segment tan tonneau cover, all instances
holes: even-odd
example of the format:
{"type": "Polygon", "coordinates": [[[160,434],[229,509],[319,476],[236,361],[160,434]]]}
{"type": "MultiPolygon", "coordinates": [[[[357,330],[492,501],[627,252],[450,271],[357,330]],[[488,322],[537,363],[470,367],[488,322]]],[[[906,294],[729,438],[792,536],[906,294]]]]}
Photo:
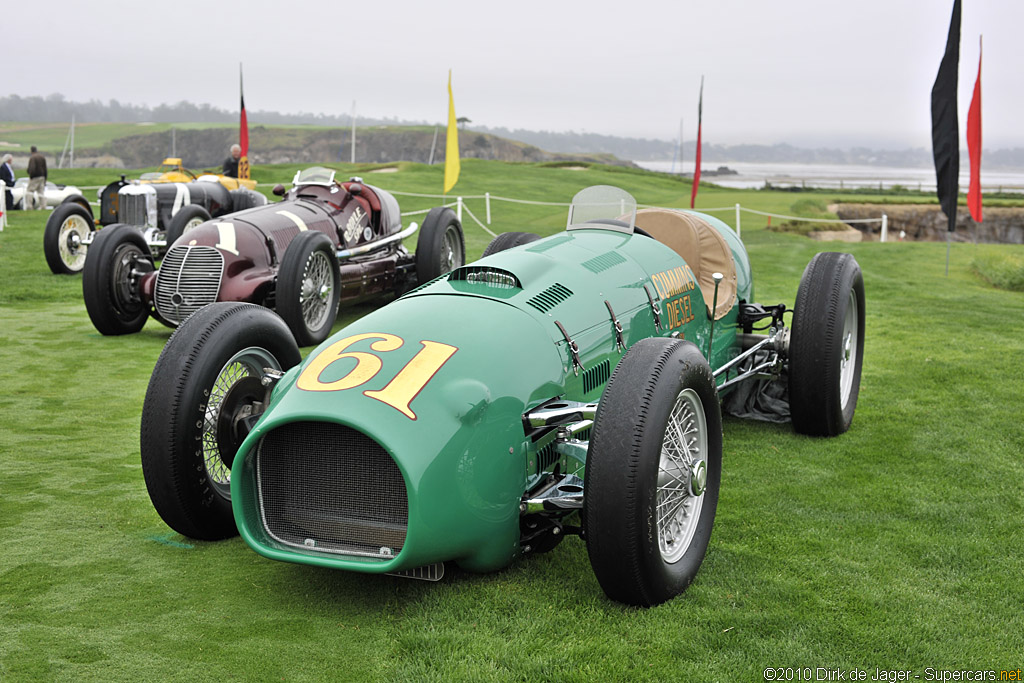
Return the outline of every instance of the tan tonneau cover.
{"type": "Polygon", "coordinates": [[[697,216],[681,211],[667,209],[651,208],[638,210],[635,225],[648,233],[655,239],[676,251],[693,270],[710,314],[714,295],[713,273],[720,272],[724,277],[719,287],[717,306],[713,317],[718,320],[730,311],[735,302],[737,294],[737,279],[734,259],[728,244],[718,230],[697,216]]]}

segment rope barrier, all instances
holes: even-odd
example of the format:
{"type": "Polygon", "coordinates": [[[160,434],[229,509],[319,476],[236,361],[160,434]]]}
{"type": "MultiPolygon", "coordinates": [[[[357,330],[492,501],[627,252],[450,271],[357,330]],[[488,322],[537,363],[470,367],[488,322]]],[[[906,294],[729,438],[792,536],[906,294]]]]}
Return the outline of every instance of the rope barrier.
{"type": "Polygon", "coordinates": [[[498,236],[493,232],[489,229],[471,212],[467,206],[463,202],[463,209],[483,230],[489,234],[493,238],[498,236]]]}
{"type": "Polygon", "coordinates": [[[804,222],[833,223],[867,223],[880,222],[884,218],[852,219],[847,220],[841,219],[821,219],[793,216],[784,215],[772,213],[742,207],[740,210],[760,215],[804,222]]]}
{"type": "MultiPolygon", "coordinates": [[[[803,222],[843,224],[868,223],[882,223],[885,228],[886,217],[857,219],[832,219],[801,217],[774,213],[743,207],[739,204],[727,207],[701,207],[692,210],[703,213],[728,212],[736,211],[737,223],[740,211],[762,216],[803,222]]],[[[482,195],[466,195],[462,197],[461,206],[477,225],[494,238],[497,234],[492,231],[471,212],[465,204],[465,200],[470,199],[488,201],[493,200],[523,205],[561,207],[569,207],[572,203],[562,202],[553,202],[511,198],[487,193],[482,195]]],[[[447,199],[447,195],[396,191],[388,190],[391,194],[401,196],[432,199],[447,199]]],[[[651,208],[684,211],[691,210],[685,207],[669,207],[645,204],[637,204],[637,208],[651,208]]],[[[402,212],[401,217],[427,214],[430,209],[416,211],[402,212]]],[[[80,190],[100,190],[107,186],[83,186],[80,190]]],[[[446,207],[459,207],[460,201],[441,204],[446,207]]],[[[95,206],[99,202],[89,202],[95,206]]]]}
{"type": "Polygon", "coordinates": [[[529,200],[525,200],[503,197],[495,195],[490,195],[491,199],[513,203],[530,205],[553,206],[563,206],[567,207],[571,205],[570,203],[558,202],[548,202],[529,200]]]}
{"type": "MultiPolygon", "coordinates": [[[[404,217],[429,213],[433,209],[429,208],[423,210],[404,212],[400,213],[400,216],[404,217]]],[[[452,202],[451,203],[443,204],[440,206],[448,207],[452,207],[456,206],[456,203],[452,202]]]]}
{"type": "Polygon", "coordinates": [[[664,209],[678,211],[693,211],[707,213],[719,211],[735,211],[735,206],[726,207],[706,208],[702,207],[693,209],[686,207],[668,207],[656,205],[637,204],[637,208],[649,208],[664,209]]]}

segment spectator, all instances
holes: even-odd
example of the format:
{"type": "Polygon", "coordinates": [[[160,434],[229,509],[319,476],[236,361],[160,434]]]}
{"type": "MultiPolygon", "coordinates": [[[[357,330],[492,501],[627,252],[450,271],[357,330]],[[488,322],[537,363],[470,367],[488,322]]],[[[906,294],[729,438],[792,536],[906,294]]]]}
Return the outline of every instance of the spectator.
{"type": "Polygon", "coordinates": [[[8,211],[12,209],[13,199],[11,189],[15,183],[15,176],[12,164],[13,159],[12,155],[8,153],[3,156],[0,162],[0,179],[5,185],[5,205],[8,211]]]}
{"type": "Polygon", "coordinates": [[[32,145],[27,170],[29,180],[22,206],[27,209],[42,209],[46,207],[45,192],[47,177],[47,165],[44,155],[38,152],[36,146],[32,145]]]}
{"type": "Polygon", "coordinates": [[[236,178],[238,177],[238,167],[241,154],[241,147],[237,144],[233,144],[230,149],[230,156],[224,161],[222,173],[227,177],[236,178]]]}

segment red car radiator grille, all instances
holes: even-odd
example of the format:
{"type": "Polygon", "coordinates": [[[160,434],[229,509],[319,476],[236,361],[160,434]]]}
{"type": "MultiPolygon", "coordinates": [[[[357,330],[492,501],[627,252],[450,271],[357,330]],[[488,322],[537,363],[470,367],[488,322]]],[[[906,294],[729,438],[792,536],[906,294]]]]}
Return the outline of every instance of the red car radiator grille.
{"type": "Polygon", "coordinates": [[[257,447],[256,473],[260,521],[266,533],[281,544],[305,550],[388,559],[398,554],[404,544],[408,521],[408,502],[404,479],[396,463],[380,444],[359,431],[337,424],[321,422],[295,422],[275,429],[264,436],[257,447]]]}
{"type": "Polygon", "coordinates": [[[217,300],[224,267],[224,258],[222,253],[214,247],[185,245],[172,247],[165,256],[158,271],[154,294],[154,304],[161,317],[172,324],[177,325],[198,309],[217,300]]]}

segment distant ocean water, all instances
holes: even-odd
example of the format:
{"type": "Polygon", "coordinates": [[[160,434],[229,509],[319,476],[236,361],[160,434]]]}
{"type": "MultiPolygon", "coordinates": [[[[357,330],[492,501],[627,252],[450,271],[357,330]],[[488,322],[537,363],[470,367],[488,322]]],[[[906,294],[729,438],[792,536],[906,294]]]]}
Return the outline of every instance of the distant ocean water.
{"type": "MultiPolygon", "coordinates": [[[[890,188],[897,185],[916,190],[934,191],[936,186],[935,171],[931,168],[910,168],[879,166],[829,164],[759,163],[706,160],[702,162],[702,171],[714,170],[723,165],[735,171],[738,175],[702,175],[702,181],[733,188],[762,188],[766,182],[774,186],[785,187],[805,185],[809,187],[840,188],[877,187],[890,188]]],[[[1003,170],[987,171],[983,168],[981,178],[983,192],[1003,191],[1024,192],[1024,171],[1003,170]]],[[[645,169],[662,172],[673,172],[673,161],[635,161],[637,165],[645,169]]],[[[960,186],[962,192],[966,192],[969,184],[969,169],[962,160],[960,186]]],[[[675,165],[675,173],[693,174],[693,159],[675,165]]]]}

